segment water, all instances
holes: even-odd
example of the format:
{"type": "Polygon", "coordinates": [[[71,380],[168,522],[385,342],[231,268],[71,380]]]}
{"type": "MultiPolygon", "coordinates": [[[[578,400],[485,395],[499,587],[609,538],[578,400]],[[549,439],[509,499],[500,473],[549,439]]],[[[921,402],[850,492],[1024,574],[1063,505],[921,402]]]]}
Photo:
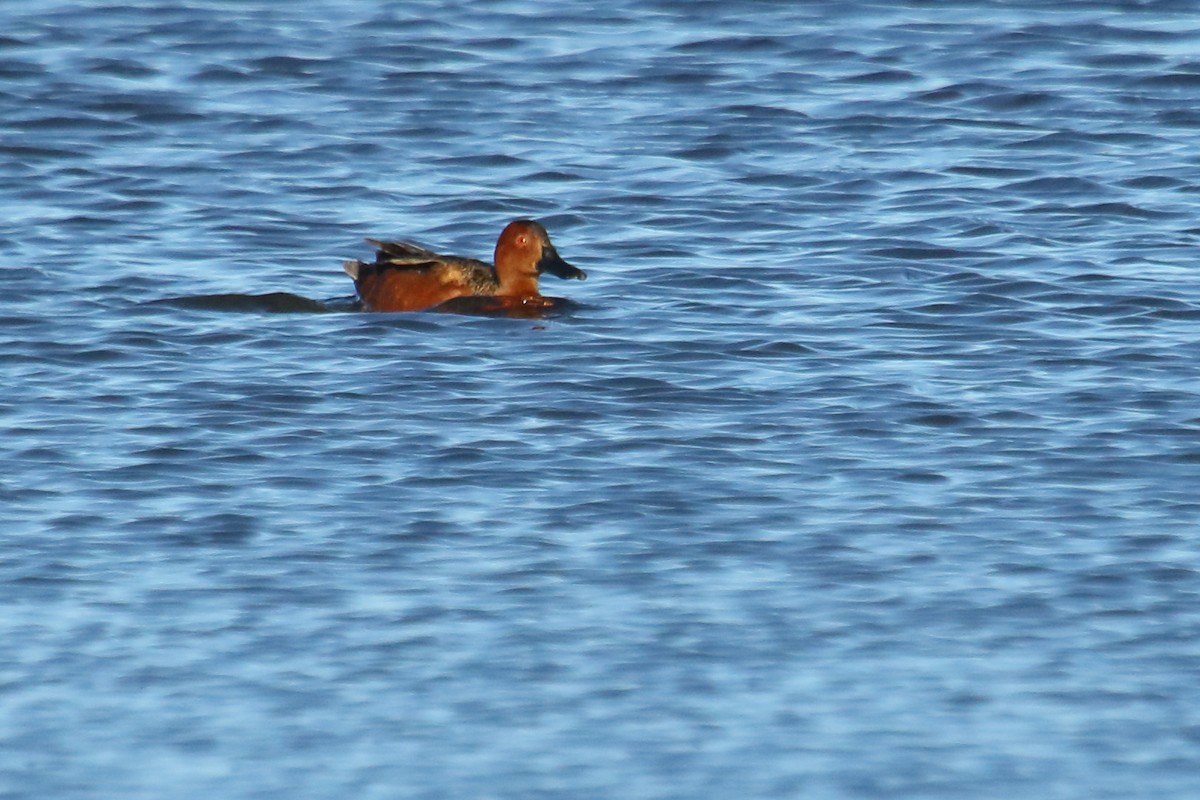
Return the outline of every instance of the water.
{"type": "Polygon", "coordinates": [[[9,2],[0,12],[0,260],[6,279],[0,306],[0,553],[0,797],[676,798],[1192,797],[1200,770],[1199,360],[1200,20],[1191,3],[599,3],[208,3],[9,2]],[[536,216],[589,281],[544,283],[579,306],[551,320],[354,313],[341,259],[370,255],[362,236],[411,238],[462,255],[487,256],[505,221],[536,216]]]}

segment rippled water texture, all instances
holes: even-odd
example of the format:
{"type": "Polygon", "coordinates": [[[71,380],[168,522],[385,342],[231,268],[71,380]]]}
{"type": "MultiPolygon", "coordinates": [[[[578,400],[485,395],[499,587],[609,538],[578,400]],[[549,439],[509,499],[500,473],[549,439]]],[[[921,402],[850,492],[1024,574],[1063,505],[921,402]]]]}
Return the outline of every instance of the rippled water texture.
{"type": "Polygon", "coordinates": [[[662,2],[42,2],[0,10],[0,267],[0,421],[0,797],[7,798],[1009,798],[1193,798],[1200,773],[1200,277],[1200,14],[1191,2],[798,3],[662,2]],[[590,280],[542,284],[577,305],[550,320],[356,312],[341,260],[370,255],[363,236],[410,238],[449,252],[487,258],[504,223],[535,216],[590,280]]]}

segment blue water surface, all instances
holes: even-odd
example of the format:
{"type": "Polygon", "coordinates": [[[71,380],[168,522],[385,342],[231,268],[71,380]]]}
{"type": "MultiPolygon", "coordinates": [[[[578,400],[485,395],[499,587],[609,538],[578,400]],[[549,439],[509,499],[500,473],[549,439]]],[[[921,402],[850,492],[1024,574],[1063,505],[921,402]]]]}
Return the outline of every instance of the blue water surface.
{"type": "Polygon", "coordinates": [[[0,9],[0,426],[0,798],[942,798],[1193,798],[1200,770],[1200,13],[1191,2],[605,2],[136,2],[43,0],[0,9]],[[588,282],[542,282],[578,305],[548,320],[357,312],[340,261],[370,255],[363,236],[414,239],[444,251],[486,258],[507,220],[537,217],[588,282]]]}

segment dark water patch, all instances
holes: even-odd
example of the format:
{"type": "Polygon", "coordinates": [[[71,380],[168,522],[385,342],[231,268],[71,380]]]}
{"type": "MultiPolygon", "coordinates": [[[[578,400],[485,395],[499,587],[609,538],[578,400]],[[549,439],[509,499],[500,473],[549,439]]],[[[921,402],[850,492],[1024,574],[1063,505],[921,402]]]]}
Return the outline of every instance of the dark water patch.
{"type": "Polygon", "coordinates": [[[7,58],[0,62],[0,78],[17,81],[28,79],[35,80],[44,77],[46,73],[45,68],[37,62],[25,61],[18,59],[7,58]]]}
{"type": "Polygon", "coordinates": [[[463,44],[468,51],[506,52],[520,49],[525,43],[522,39],[509,36],[491,36],[471,39],[463,44]]]}
{"type": "Polygon", "coordinates": [[[889,69],[868,72],[846,77],[841,80],[849,83],[870,84],[887,84],[908,82],[917,79],[914,74],[905,70],[889,69]]]}
{"type": "Polygon", "coordinates": [[[1066,176],[1032,178],[1003,186],[1003,190],[1040,195],[1053,194],[1072,195],[1077,194],[1087,196],[1104,193],[1105,189],[1103,185],[1092,180],[1066,176]]]}
{"type": "Polygon", "coordinates": [[[961,174],[976,177],[983,177],[1003,179],[1029,176],[1035,174],[1034,170],[1027,168],[1004,167],[989,165],[964,165],[949,168],[947,172],[954,174],[961,174]]]}
{"type": "MultiPolygon", "coordinates": [[[[824,181],[813,176],[784,173],[763,172],[738,177],[734,179],[736,182],[749,185],[782,188],[806,189],[815,186],[823,185],[824,181]]],[[[666,204],[670,202],[662,198],[654,198],[661,204],[666,204]]]]}
{"type": "Polygon", "coordinates": [[[1052,104],[1060,100],[1058,96],[1045,92],[999,92],[975,99],[975,104],[983,108],[998,112],[1019,111],[1024,111],[1034,107],[1052,104]]]}
{"type": "Polygon", "coordinates": [[[535,172],[525,176],[522,179],[535,182],[564,183],[579,182],[585,180],[581,175],[575,173],[551,170],[535,172]]]}
{"type": "Polygon", "coordinates": [[[253,516],[237,513],[215,513],[197,518],[186,518],[166,516],[158,516],[135,520],[127,526],[133,534],[144,536],[150,535],[161,541],[178,546],[191,547],[216,546],[220,547],[246,545],[255,535],[258,522],[253,516]]]}
{"type": "Polygon", "coordinates": [[[936,124],[977,131],[984,135],[990,132],[1010,137],[1015,137],[1031,130],[1030,126],[1017,120],[1003,120],[990,117],[982,118],[955,116],[937,119],[936,124]]]}
{"type": "Polygon", "coordinates": [[[962,91],[956,87],[952,86],[948,86],[937,89],[922,91],[913,96],[914,102],[921,102],[938,104],[950,102],[960,99],[964,96],[962,91]]]}
{"type": "Polygon", "coordinates": [[[791,50],[790,36],[751,36],[731,35],[674,45],[670,49],[676,52],[694,54],[713,54],[718,56],[730,53],[777,53],[791,50]]]}
{"type": "Polygon", "coordinates": [[[243,83],[254,79],[252,72],[244,68],[239,68],[226,65],[212,65],[201,68],[191,76],[191,80],[200,83],[243,83]]]}
{"type": "Polygon", "coordinates": [[[97,229],[114,228],[119,226],[123,223],[119,219],[106,217],[99,217],[86,214],[73,215],[60,220],[59,224],[65,227],[89,229],[97,229]]]}
{"type": "Polygon", "coordinates": [[[909,472],[903,472],[896,475],[896,479],[900,481],[919,484],[934,484],[945,483],[948,479],[946,476],[936,472],[920,471],[913,471],[909,472]]]}
{"type": "Polygon", "coordinates": [[[704,161],[715,160],[723,160],[738,152],[739,148],[730,145],[718,144],[710,144],[694,147],[690,147],[674,151],[670,154],[681,159],[704,161]]]}
{"type": "Polygon", "coordinates": [[[1192,308],[1186,309],[1162,309],[1149,312],[1149,316],[1160,319],[1186,321],[1200,319],[1200,309],[1192,308]]]}
{"type": "Polygon", "coordinates": [[[522,165],[527,163],[524,159],[500,153],[495,153],[484,155],[458,156],[443,157],[436,161],[440,164],[452,167],[487,168],[493,168],[522,165]]]}
{"type": "Polygon", "coordinates": [[[6,155],[22,161],[44,161],[57,163],[69,159],[83,158],[86,154],[86,150],[79,148],[71,149],[60,147],[42,147],[34,145],[6,144],[0,143],[0,155],[6,155]]]}
{"type": "Polygon", "coordinates": [[[115,120],[93,115],[82,116],[47,116],[14,121],[11,125],[23,130],[49,132],[71,132],[80,130],[95,131],[127,131],[135,129],[134,125],[122,120],[115,120]]]}
{"type": "Polygon", "coordinates": [[[1147,175],[1121,181],[1120,185],[1127,188],[1151,190],[1164,189],[1176,189],[1192,186],[1185,181],[1168,175],[1147,175]]]}
{"type": "Polygon", "coordinates": [[[323,313],[333,310],[327,303],[284,292],[273,292],[259,295],[225,294],[218,294],[168,298],[150,301],[149,305],[164,305],[187,309],[244,313],[249,312],[284,313],[323,313]]]}
{"type": "Polygon", "coordinates": [[[1132,204],[1121,202],[1108,202],[1079,206],[1074,209],[1077,213],[1093,215],[1124,217],[1131,217],[1147,219],[1156,218],[1167,218],[1179,216],[1176,212],[1143,208],[1132,204]]]}
{"type": "Polygon", "coordinates": [[[1118,53],[1104,53],[1096,55],[1090,55],[1083,58],[1082,63],[1090,67],[1123,70],[1150,68],[1163,63],[1166,59],[1162,55],[1150,53],[1133,53],[1122,52],[1118,53]]]}
{"type": "Polygon", "coordinates": [[[1007,89],[1006,85],[985,81],[977,81],[973,80],[950,84],[921,93],[917,98],[926,101],[954,101],[971,98],[990,97],[1004,93],[1007,89]]]}
{"type": "Polygon", "coordinates": [[[1157,309],[1168,310],[1186,310],[1194,308],[1193,304],[1173,298],[1148,296],[1131,296],[1129,297],[1117,297],[1110,300],[1116,307],[1138,310],[1153,310],[1157,309]]]}
{"type": "Polygon", "coordinates": [[[173,112],[187,114],[189,110],[183,100],[173,92],[165,91],[144,91],[140,92],[108,92],[97,98],[82,102],[79,106],[84,110],[104,115],[137,117],[141,115],[152,115],[173,112]]]}
{"type": "Polygon", "coordinates": [[[1192,72],[1172,72],[1141,77],[1133,82],[1136,87],[1144,89],[1151,89],[1190,90],[1200,89],[1200,73],[1192,72]]]}
{"type": "Polygon", "coordinates": [[[130,117],[132,121],[141,126],[153,126],[153,127],[205,122],[208,118],[202,113],[181,108],[168,108],[159,107],[139,112],[130,117]]]}
{"type": "Polygon", "coordinates": [[[867,251],[868,255],[906,260],[939,260],[961,258],[976,255],[969,252],[951,248],[928,246],[909,245],[883,248],[867,251]]]}
{"type": "Polygon", "coordinates": [[[148,78],[160,74],[160,71],[142,62],[133,60],[104,58],[92,60],[86,67],[88,73],[124,78],[148,78]]]}

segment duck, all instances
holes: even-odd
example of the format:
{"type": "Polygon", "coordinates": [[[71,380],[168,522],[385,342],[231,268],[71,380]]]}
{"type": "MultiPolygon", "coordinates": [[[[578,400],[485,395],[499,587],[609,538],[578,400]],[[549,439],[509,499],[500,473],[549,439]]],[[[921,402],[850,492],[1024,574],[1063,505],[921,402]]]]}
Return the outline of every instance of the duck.
{"type": "Polygon", "coordinates": [[[546,272],[562,279],[586,280],[586,273],[567,262],[558,254],[545,228],[532,219],[518,219],[508,223],[498,237],[494,254],[494,265],[475,259],[438,253],[411,242],[366,239],[376,250],[375,261],[347,260],[343,267],[353,281],[363,309],[377,312],[402,312],[432,310],[460,311],[466,313],[504,313],[510,311],[549,309],[568,302],[561,298],[545,297],[538,292],[538,276],[546,272]]]}

